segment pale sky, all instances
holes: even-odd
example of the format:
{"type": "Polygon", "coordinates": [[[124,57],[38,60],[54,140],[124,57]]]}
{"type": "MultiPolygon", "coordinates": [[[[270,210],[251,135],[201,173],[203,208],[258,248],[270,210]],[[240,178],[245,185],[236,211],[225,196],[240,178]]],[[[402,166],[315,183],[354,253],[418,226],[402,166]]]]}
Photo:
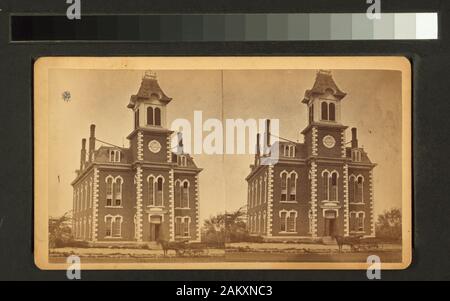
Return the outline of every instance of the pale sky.
{"type": "MultiPolygon", "coordinates": [[[[49,215],[54,216],[60,215],[72,208],[72,188],[70,183],[75,177],[75,170],[79,168],[81,139],[88,138],[90,123],[96,124],[96,135],[98,139],[117,145],[129,146],[126,137],[132,130],[133,123],[131,110],[126,107],[131,95],[136,93],[140,85],[143,72],[127,70],[99,70],[51,69],[49,75],[49,215]],[[71,101],[65,102],[62,98],[63,91],[71,91],[71,101]]],[[[307,125],[306,106],[301,103],[305,90],[313,86],[316,70],[277,70],[191,71],[157,71],[159,84],[165,93],[174,100],[167,106],[167,124],[178,118],[184,118],[192,122],[195,109],[203,112],[203,120],[210,118],[225,119],[272,118],[280,120],[280,135],[286,139],[304,141],[300,133],[307,125]]],[[[343,100],[341,108],[341,120],[344,125],[358,128],[358,139],[372,161],[378,164],[374,171],[375,210],[376,214],[392,207],[401,208],[401,73],[397,71],[351,70],[332,70],[333,76],[338,85],[347,95],[343,100]]],[[[200,218],[204,219],[219,212],[235,209],[245,205],[247,194],[246,176],[253,161],[253,155],[215,155],[197,154],[193,156],[197,166],[204,169],[200,175],[200,218]]],[[[350,129],[347,129],[347,142],[350,138],[350,129]]]]}

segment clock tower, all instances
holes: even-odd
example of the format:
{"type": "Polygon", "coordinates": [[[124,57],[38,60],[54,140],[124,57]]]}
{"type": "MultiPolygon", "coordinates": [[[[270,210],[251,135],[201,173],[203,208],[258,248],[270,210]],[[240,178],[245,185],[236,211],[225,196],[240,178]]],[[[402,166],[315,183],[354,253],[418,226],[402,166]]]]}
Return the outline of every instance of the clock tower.
{"type": "Polygon", "coordinates": [[[345,132],[346,126],[342,125],[341,120],[341,103],[346,94],[340,90],[333,79],[330,71],[324,70],[319,70],[316,75],[315,83],[311,89],[306,90],[305,95],[302,101],[308,108],[308,125],[302,132],[305,137],[305,141],[311,146],[308,150],[308,154],[313,157],[341,158],[345,158],[345,132]]]}
{"type": "Polygon", "coordinates": [[[318,70],[313,88],[306,90],[302,102],[308,107],[308,126],[301,132],[305,137],[305,144],[309,146],[307,150],[308,162],[310,169],[312,215],[317,226],[313,234],[326,236],[337,235],[348,235],[348,197],[347,193],[348,183],[347,177],[348,169],[346,162],[346,152],[345,131],[347,127],[341,123],[341,102],[346,95],[336,84],[329,70],[318,70]]]}
{"type": "Polygon", "coordinates": [[[172,98],[170,98],[163,92],[158,83],[156,73],[150,71],[146,71],[142,79],[141,85],[137,93],[131,96],[130,101],[127,107],[133,111],[133,116],[134,130],[129,136],[131,147],[134,152],[137,161],[168,163],[172,161],[170,147],[170,137],[173,132],[167,129],[166,120],[166,106],[171,102],[172,98]]]}

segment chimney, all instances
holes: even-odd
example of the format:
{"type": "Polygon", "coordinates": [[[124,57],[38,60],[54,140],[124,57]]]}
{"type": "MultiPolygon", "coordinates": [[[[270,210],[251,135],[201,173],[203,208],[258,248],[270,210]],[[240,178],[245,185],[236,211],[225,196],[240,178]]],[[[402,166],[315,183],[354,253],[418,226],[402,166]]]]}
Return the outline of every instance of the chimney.
{"type": "Polygon", "coordinates": [[[351,144],[352,149],[357,148],[358,148],[357,131],[356,127],[351,129],[352,133],[352,137],[351,144]]]}
{"type": "Polygon", "coordinates": [[[89,147],[89,157],[88,161],[91,162],[92,160],[92,156],[95,150],[95,124],[91,124],[90,129],[89,147]]]}
{"type": "Polygon", "coordinates": [[[259,162],[260,152],[260,135],[259,132],[256,136],[256,144],[255,148],[256,146],[255,159],[255,166],[257,166],[259,162]]]}
{"type": "Polygon", "coordinates": [[[177,154],[183,154],[184,152],[183,141],[183,137],[181,132],[178,132],[177,135],[178,144],[177,147],[177,154]]]}
{"type": "Polygon", "coordinates": [[[271,133],[270,132],[270,119],[266,119],[266,125],[265,132],[266,136],[265,139],[265,147],[270,147],[271,143],[270,138],[271,133]]]}
{"type": "Polygon", "coordinates": [[[84,167],[86,160],[86,139],[84,138],[83,137],[82,142],[81,154],[80,161],[80,169],[81,171],[84,167]]]}

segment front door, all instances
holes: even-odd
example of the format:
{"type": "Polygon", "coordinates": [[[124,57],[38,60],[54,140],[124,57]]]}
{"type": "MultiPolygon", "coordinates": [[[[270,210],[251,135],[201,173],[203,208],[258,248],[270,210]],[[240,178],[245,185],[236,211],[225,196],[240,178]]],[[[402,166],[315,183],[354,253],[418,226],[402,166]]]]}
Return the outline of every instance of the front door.
{"type": "Polygon", "coordinates": [[[325,221],[325,236],[334,236],[335,234],[335,229],[336,219],[334,218],[326,218],[325,221]]]}
{"type": "Polygon", "coordinates": [[[158,241],[159,237],[160,229],[160,224],[156,224],[152,223],[150,225],[150,241],[158,241]]]}

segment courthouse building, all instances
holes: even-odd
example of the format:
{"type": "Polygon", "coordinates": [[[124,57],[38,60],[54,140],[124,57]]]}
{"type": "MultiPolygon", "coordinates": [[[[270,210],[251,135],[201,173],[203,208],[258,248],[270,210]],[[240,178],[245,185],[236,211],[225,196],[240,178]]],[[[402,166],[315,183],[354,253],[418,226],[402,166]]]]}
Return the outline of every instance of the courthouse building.
{"type": "Polygon", "coordinates": [[[73,189],[73,233],[76,239],[94,242],[142,242],[164,240],[170,241],[179,240],[200,241],[199,208],[199,173],[201,169],[196,166],[191,156],[183,151],[182,142],[178,146],[176,152],[171,150],[171,137],[173,132],[167,129],[166,120],[166,107],[172,100],[161,89],[154,73],[146,72],[136,95],[132,95],[127,106],[133,115],[134,127],[128,137],[130,147],[126,148],[115,146],[97,139],[95,135],[95,125],[91,125],[88,149],[86,149],[86,139],[82,139],[80,165],[76,178],[72,183],[73,189]],[[96,149],[96,142],[103,143],[96,149]]]}
{"type": "MultiPolygon", "coordinates": [[[[347,144],[345,132],[347,128],[341,121],[341,105],[346,95],[336,84],[330,71],[319,70],[312,88],[307,90],[302,101],[308,111],[307,126],[303,129],[304,143],[298,143],[288,139],[281,139],[272,146],[279,149],[279,159],[277,163],[266,165],[261,163],[269,154],[259,149],[259,134],[254,165],[250,166],[251,170],[246,179],[248,183],[248,227],[251,234],[261,236],[268,240],[331,237],[336,235],[347,236],[352,235],[375,236],[375,224],[373,190],[373,169],[376,165],[371,162],[365,150],[359,146],[356,127],[351,129],[351,140],[347,144]]],[[[270,124],[268,122],[264,136],[264,144],[271,146],[270,124]]]]}

